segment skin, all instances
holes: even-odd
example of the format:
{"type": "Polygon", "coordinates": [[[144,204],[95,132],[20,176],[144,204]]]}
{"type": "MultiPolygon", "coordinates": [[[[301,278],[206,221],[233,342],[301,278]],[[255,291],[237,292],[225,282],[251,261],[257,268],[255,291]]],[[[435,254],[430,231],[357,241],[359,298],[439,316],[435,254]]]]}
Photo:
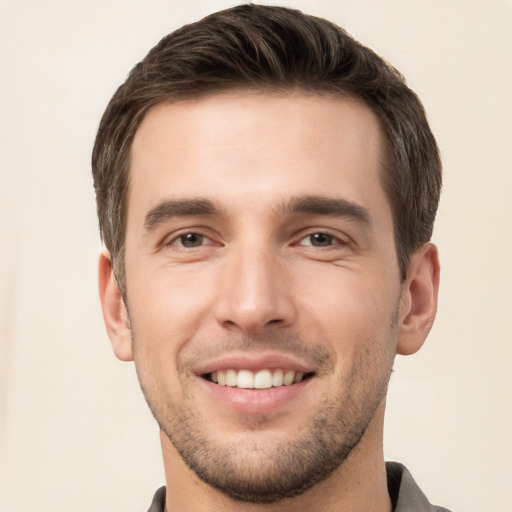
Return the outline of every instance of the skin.
{"type": "Polygon", "coordinates": [[[386,390],[395,354],[413,354],[423,345],[436,313],[439,269],[436,247],[429,243],[412,255],[406,281],[401,283],[395,249],[391,209],[379,179],[383,140],[377,119],[367,107],[353,100],[295,93],[281,96],[239,92],[154,107],[145,118],[133,142],[126,238],[126,305],[113,277],[109,253],[100,257],[100,291],[106,325],[116,356],[123,360],[134,360],[144,394],[161,428],[161,440],[167,484],[167,510],[320,510],[391,511],[382,450],[382,435],[386,390]],[[203,378],[212,368],[236,366],[256,369],[288,366],[305,369],[310,378],[283,394],[279,387],[263,392],[221,388],[203,378]],[[268,494],[264,504],[226,490],[234,479],[247,489],[283,479],[296,468],[308,467],[308,459],[317,459],[316,473],[302,479],[310,483],[280,496],[268,494]]]}

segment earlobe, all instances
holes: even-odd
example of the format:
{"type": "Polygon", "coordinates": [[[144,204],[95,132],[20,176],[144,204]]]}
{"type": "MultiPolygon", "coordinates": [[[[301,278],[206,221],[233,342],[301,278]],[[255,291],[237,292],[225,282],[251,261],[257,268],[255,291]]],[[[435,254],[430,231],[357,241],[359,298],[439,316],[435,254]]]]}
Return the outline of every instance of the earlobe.
{"type": "Polygon", "coordinates": [[[99,287],[100,297],[106,329],[112,345],[113,350],[117,358],[123,361],[129,361],[133,360],[131,336],[131,329],[127,311],[121,291],[115,279],[112,267],[111,257],[109,252],[105,250],[100,256],[99,263],[99,287]]]}
{"type": "Polygon", "coordinates": [[[422,346],[432,327],[436,315],[440,272],[437,246],[432,243],[427,243],[413,255],[408,267],[408,276],[403,286],[400,314],[400,320],[397,353],[403,355],[409,355],[418,351],[422,346]]]}

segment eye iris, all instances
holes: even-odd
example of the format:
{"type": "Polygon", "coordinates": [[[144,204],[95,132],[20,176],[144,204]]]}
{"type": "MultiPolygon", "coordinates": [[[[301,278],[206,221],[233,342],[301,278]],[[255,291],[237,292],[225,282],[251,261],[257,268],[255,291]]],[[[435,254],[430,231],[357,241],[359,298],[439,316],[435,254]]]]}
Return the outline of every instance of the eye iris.
{"type": "Polygon", "coordinates": [[[310,239],[313,246],[320,246],[320,247],[333,245],[332,244],[333,240],[333,236],[323,233],[317,233],[310,235],[310,239]]]}
{"type": "Polygon", "coordinates": [[[201,245],[204,239],[204,236],[196,233],[188,233],[185,235],[180,236],[180,240],[183,246],[188,248],[193,247],[197,247],[201,245]]]}

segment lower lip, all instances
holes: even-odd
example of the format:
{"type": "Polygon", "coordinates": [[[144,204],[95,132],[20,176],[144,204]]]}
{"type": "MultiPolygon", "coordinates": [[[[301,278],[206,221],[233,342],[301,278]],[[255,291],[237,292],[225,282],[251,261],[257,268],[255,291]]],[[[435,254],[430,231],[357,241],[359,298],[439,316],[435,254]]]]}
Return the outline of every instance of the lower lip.
{"type": "Polygon", "coordinates": [[[208,392],[213,399],[223,405],[239,413],[246,414],[267,414],[279,410],[297,400],[298,396],[303,393],[313,379],[313,377],[309,377],[299,383],[295,383],[287,386],[279,386],[266,389],[242,389],[235,387],[223,386],[201,378],[208,392]]]}

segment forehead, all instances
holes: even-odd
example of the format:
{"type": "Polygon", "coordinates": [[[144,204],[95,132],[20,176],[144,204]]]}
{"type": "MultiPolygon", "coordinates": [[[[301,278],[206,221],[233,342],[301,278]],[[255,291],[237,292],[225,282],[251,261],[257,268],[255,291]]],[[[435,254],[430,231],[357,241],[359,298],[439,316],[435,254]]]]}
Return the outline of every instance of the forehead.
{"type": "Polygon", "coordinates": [[[139,215],[167,197],[202,197],[228,205],[241,206],[256,200],[262,204],[285,200],[288,195],[340,196],[360,203],[369,204],[386,202],[379,179],[383,141],[378,119],[368,107],[352,98],[301,94],[273,95],[241,92],[209,96],[194,100],[160,104],[150,110],[141,124],[133,141],[131,158],[130,197],[128,204],[128,222],[135,212],[139,215]]]}

